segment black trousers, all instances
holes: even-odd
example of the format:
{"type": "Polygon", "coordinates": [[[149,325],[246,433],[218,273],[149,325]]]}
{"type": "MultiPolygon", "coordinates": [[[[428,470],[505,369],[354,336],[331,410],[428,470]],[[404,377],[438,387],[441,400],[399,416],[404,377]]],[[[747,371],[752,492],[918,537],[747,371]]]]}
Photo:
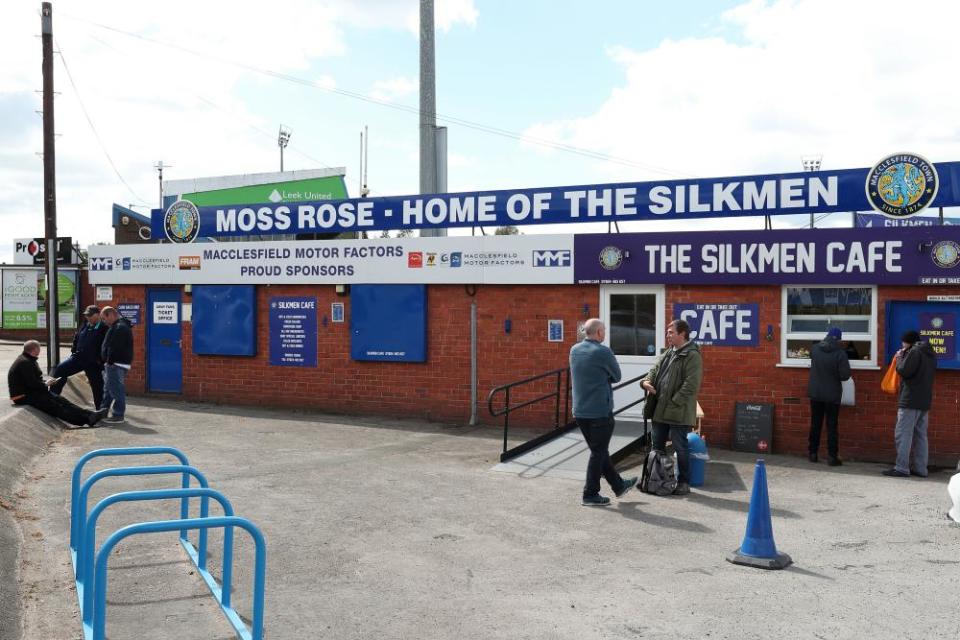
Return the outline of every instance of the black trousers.
{"type": "Polygon", "coordinates": [[[91,417],[91,412],[76,405],[65,398],[48,392],[41,393],[31,393],[17,403],[31,406],[47,414],[77,426],[87,425],[91,417]]]}
{"type": "Polygon", "coordinates": [[[822,402],[811,399],[811,425],[809,437],[809,454],[817,454],[819,449],[821,436],[822,425],[825,417],[827,426],[827,446],[829,458],[838,458],[838,426],[839,404],[822,402]]]}
{"type": "Polygon", "coordinates": [[[591,452],[587,467],[586,480],[583,493],[584,497],[598,496],[600,489],[600,478],[603,477],[614,491],[619,491],[623,486],[623,480],[614,467],[609,454],[609,444],[614,430],[615,422],[613,416],[593,419],[585,418],[576,418],[577,423],[591,452]]]}
{"type": "Polygon", "coordinates": [[[83,371],[89,382],[93,396],[94,404],[98,410],[101,406],[104,390],[103,365],[91,364],[73,354],[58,365],[52,376],[56,378],[63,378],[60,382],[53,385],[49,390],[56,395],[60,395],[66,383],[68,377],[83,371]]]}

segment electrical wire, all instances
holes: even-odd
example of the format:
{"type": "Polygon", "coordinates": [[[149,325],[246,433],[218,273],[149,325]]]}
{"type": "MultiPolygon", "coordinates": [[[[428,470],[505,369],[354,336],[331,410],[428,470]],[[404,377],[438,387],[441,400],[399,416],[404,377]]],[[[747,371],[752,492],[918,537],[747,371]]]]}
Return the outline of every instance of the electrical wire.
{"type": "MultiPolygon", "coordinates": [[[[422,113],[419,108],[377,98],[355,91],[333,87],[328,87],[311,80],[211,54],[180,45],[160,40],[68,14],[60,14],[67,18],[152,44],[177,50],[195,56],[212,60],[273,78],[361,101],[417,115],[422,113]]],[[[466,128],[562,151],[596,160],[638,168],[664,175],[694,178],[698,176],[689,173],[638,162],[597,151],[533,136],[526,135],[500,128],[436,112],[434,115],[438,120],[466,128]]]]}
{"type": "Polygon", "coordinates": [[[103,153],[117,177],[132,195],[135,199],[144,204],[149,205],[149,203],[144,199],[133,189],[120,172],[112,158],[91,117],[87,109],[72,75],[64,55],[63,50],[59,43],[55,41],[58,50],[59,56],[64,68],[65,72],[87,122],[103,153]]]}

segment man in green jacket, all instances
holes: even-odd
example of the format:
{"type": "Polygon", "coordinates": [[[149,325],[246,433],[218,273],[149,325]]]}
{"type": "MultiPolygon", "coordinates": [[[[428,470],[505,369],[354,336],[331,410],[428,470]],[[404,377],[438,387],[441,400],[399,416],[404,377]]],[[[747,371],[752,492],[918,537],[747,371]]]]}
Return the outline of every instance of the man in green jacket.
{"type": "Polygon", "coordinates": [[[668,437],[672,442],[677,455],[679,471],[677,487],[673,494],[680,495],[689,494],[689,451],[687,437],[691,427],[696,424],[697,397],[703,376],[702,359],[699,346],[689,340],[690,327],[684,320],[674,320],[667,327],[666,338],[669,348],[663,353],[654,366],[641,381],[641,385],[649,394],[644,406],[644,417],[653,421],[653,448],[664,452],[668,437]]]}

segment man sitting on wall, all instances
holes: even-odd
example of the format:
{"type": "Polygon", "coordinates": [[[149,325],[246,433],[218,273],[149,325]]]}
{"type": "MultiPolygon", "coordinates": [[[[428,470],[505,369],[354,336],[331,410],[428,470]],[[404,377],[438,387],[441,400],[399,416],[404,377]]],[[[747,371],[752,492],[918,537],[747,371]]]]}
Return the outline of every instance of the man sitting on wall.
{"type": "Polygon", "coordinates": [[[51,394],[60,395],[68,377],[83,371],[86,375],[93,394],[94,405],[98,410],[101,406],[103,395],[103,365],[101,361],[101,346],[108,327],[100,318],[100,308],[94,305],[89,305],[84,312],[86,320],[84,324],[75,334],[70,356],[59,364],[53,372],[53,376],[59,380],[50,387],[51,394]]]}
{"type": "Polygon", "coordinates": [[[8,372],[8,384],[11,401],[17,405],[29,405],[43,412],[77,426],[95,426],[106,415],[107,410],[88,411],[74,404],[65,398],[51,393],[48,388],[59,381],[55,378],[44,382],[42,372],[37,361],[41,350],[39,342],[31,340],[24,344],[23,352],[14,362],[8,372]]]}

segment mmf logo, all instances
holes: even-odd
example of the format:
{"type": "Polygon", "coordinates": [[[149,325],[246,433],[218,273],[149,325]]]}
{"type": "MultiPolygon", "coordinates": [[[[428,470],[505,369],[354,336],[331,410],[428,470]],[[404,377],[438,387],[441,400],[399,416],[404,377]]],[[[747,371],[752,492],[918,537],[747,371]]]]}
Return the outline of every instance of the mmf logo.
{"type": "Polygon", "coordinates": [[[533,267],[567,267],[571,266],[572,258],[570,250],[534,250],[532,256],[532,263],[533,267]]]}
{"type": "Polygon", "coordinates": [[[89,260],[90,271],[113,271],[113,260],[108,257],[90,257],[89,260]]]}

